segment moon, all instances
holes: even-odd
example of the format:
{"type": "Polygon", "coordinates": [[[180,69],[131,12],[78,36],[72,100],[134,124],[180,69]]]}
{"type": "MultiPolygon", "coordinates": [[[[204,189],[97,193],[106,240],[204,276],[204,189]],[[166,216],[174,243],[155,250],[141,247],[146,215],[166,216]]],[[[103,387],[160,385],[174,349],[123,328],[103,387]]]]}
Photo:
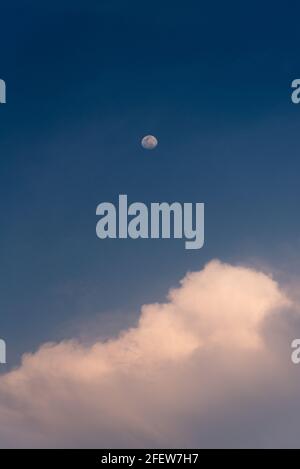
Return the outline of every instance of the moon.
{"type": "Polygon", "coordinates": [[[148,150],[152,150],[156,148],[158,144],[158,141],[156,137],[152,135],[146,135],[148,136],[144,136],[141,142],[141,144],[143,148],[148,150]]]}

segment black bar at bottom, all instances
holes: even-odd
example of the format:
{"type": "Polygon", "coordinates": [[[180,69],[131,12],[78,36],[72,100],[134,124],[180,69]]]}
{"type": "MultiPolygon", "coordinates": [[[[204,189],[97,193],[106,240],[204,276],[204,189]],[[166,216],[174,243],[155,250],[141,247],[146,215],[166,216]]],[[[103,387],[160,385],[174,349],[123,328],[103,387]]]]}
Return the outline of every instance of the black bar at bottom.
{"type": "Polygon", "coordinates": [[[1,452],[2,457],[7,459],[9,463],[17,462],[23,465],[27,462],[31,465],[35,463],[41,468],[45,464],[55,466],[59,464],[66,463],[70,468],[70,464],[85,468],[101,467],[104,468],[111,465],[116,465],[120,464],[124,467],[139,467],[144,466],[149,467],[155,464],[173,465],[183,464],[186,466],[203,467],[207,467],[214,463],[238,462],[240,466],[246,456],[247,464],[262,462],[264,457],[268,457],[268,464],[271,461],[272,457],[276,458],[276,463],[287,465],[287,457],[295,458],[295,450],[261,450],[253,449],[237,450],[229,449],[231,450],[179,449],[72,449],[29,449],[25,450],[3,449],[1,452]]]}

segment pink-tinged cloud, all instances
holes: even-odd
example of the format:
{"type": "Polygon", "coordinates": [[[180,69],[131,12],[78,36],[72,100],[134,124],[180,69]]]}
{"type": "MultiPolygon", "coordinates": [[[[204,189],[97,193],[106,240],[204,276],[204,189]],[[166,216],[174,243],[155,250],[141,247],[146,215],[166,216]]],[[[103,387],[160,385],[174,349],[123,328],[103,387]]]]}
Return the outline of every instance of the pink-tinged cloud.
{"type": "Polygon", "coordinates": [[[36,353],[24,355],[20,368],[0,376],[0,447],[7,447],[185,447],[207,447],[272,446],[284,440],[289,422],[278,415],[277,403],[284,398],[288,404],[300,388],[300,383],[290,363],[290,357],[278,339],[279,334],[287,334],[288,325],[277,318],[287,318],[295,306],[270,276],[245,267],[237,267],[213,261],[201,271],[187,274],[178,288],[170,290],[166,303],[143,305],[138,325],[124,332],[116,339],[85,346],[75,340],[43,345],[36,353]],[[274,431],[272,418],[283,426],[274,431]],[[270,337],[270,331],[274,331],[274,337],[270,337]]]}

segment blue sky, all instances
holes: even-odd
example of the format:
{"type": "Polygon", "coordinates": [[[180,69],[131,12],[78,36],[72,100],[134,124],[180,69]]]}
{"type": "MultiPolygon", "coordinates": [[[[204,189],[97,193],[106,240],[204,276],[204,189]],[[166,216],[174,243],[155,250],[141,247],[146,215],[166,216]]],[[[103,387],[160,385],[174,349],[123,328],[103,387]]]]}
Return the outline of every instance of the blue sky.
{"type": "Polygon", "coordinates": [[[162,300],[170,285],[175,285],[188,270],[200,269],[212,257],[232,262],[251,262],[299,273],[300,267],[297,255],[299,248],[299,136],[300,108],[290,102],[290,82],[299,76],[299,7],[296,2],[272,6],[255,1],[247,5],[236,2],[209,5],[201,2],[168,2],[75,1],[45,2],[29,1],[22,4],[1,2],[0,75],[7,82],[7,104],[0,107],[0,199],[1,219],[0,242],[0,334],[9,344],[10,363],[18,362],[21,354],[48,340],[57,340],[74,335],[74,324],[88,324],[100,316],[114,323],[121,309],[135,317],[141,303],[162,300]],[[183,241],[149,240],[98,240],[95,234],[96,206],[103,201],[116,202],[120,193],[128,194],[130,200],[148,203],[156,201],[206,202],[206,244],[201,251],[185,251],[183,241]],[[153,152],[145,152],[139,145],[141,137],[150,132],[159,138],[159,147],[153,152]]]}

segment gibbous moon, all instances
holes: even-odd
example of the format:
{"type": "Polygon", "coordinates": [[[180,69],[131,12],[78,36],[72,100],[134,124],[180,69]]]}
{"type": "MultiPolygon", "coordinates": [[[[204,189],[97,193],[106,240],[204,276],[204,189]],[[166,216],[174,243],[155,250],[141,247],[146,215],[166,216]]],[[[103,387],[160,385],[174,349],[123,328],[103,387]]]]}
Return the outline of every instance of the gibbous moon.
{"type": "Polygon", "coordinates": [[[141,144],[143,148],[148,150],[152,150],[156,148],[158,144],[158,141],[156,137],[152,135],[148,135],[142,138],[141,144]]]}

